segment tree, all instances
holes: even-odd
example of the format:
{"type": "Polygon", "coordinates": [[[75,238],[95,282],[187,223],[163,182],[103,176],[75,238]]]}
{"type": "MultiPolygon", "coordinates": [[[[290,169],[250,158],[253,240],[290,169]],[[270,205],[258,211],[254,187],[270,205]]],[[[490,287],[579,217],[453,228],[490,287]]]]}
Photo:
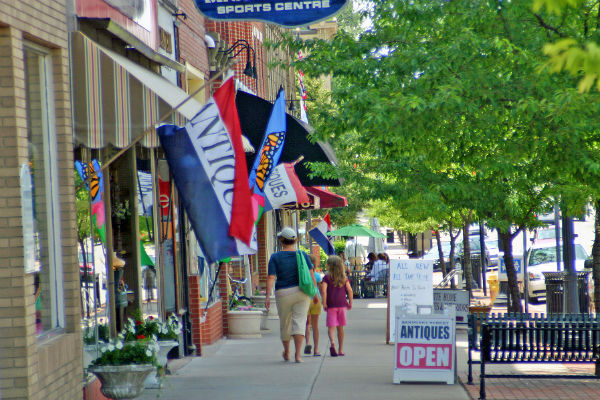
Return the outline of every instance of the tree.
{"type": "MultiPolygon", "coordinates": [[[[554,197],[567,191],[568,171],[586,172],[577,149],[598,131],[598,96],[594,94],[577,95],[573,78],[541,71],[545,56],[539,51],[558,22],[555,18],[541,19],[531,10],[531,2],[467,2],[387,0],[373,3],[373,7],[364,13],[372,23],[371,28],[357,36],[341,31],[332,41],[286,42],[290,46],[304,47],[308,55],[301,64],[306,75],[333,74],[332,104],[320,107],[316,136],[334,142],[340,163],[336,171],[366,196],[388,200],[403,207],[420,199],[414,192],[420,188],[421,208],[405,208],[403,213],[409,221],[422,221],[423,209],[429,207],[437,217],[438,205],[450,215],[467,211],[500,231],[505,240],[511,242],[520,229],[537,226],[534,214],[541,212],[554,197]]],[[[513,301],[509,310],[520,310],[519,295],[510,245],[505,257],[513,301]]],[[[317,172],[328,173],[323,165],[317,172]]]]}

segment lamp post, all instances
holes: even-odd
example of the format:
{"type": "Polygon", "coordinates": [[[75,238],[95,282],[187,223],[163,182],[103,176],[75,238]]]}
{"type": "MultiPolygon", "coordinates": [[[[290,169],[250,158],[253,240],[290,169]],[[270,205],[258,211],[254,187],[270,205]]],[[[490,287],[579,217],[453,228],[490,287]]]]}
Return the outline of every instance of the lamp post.
{"type": "Polygon", "coordinates": [[[244,39],[238,39],[229,49],[219,51],[232,59],[239,55],[242,51],[246,50],[246,63],[245,67],[243,71],[244,75],[248,76],[254,79],[257,79],[256,60],[256,54],[254,49],[250,45],[248,41],[244,39]],[[251,51],[252,53],[252,62],[251,59],[251,51]]]}

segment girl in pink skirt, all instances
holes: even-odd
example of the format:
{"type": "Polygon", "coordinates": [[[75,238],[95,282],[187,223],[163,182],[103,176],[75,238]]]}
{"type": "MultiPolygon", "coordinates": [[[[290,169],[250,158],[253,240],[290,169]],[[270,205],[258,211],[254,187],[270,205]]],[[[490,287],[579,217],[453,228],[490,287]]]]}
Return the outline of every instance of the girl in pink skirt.
{"type": "Polygon", "coordinates": [[[353,293],[350,282],[346,276],[344,265],[340,257],[332,255],[327,259],[327,275],[323,278],[321,289],[323,308],[327,313],[327,317],[326,324],[328,328],[328,333],[331,345],[330,350],[330,355],[334,357],[339,356],[344,356],[343,348],[344,336],[344,327],[347,323],[346,318],[346,309],[352,309],[353,293]],[[338,349],[336,352],[334,333],[337,328],[338,349]]]}

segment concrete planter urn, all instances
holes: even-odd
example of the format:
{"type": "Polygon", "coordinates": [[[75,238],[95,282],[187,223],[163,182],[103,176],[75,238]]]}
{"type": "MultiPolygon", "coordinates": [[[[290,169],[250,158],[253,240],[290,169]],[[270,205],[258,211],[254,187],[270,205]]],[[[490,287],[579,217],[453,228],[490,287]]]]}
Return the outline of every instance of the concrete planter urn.
{"type": "MultiPolygon", "coordinates": [[[[159,347],[159,350],[157,354],[157,361],[161,366],[165,367],[167,363],[167,356],[170,350],[180,344],[176,341],[172,340],[158,340],[157,343],[159,347]]],[[[162,387],[162,381],[161,383],[158,368],[155,373],[148,375],[144,382],[144,387],[147,388],[157,389],[162,387]]]]}
{"type": "Polygon", "coordinates": [[[143,385],[144,381],[149,374],[156,371],[156,367],[151,364],[132,364],[130,365],[112,365],[90,366],[89,371],[95,374],[99,379],[101,383],[101,392],[107,397],[113,399],[133,399],[138,397],[144,389],[143,385]]]}
{"type": "Polygon", "coordinates": [[[250,310],[246,311],[227,311],[228,327],[228,338],[257,338],[261,337],[261,321],[263,312],[259,310],[250,310]]]}
{"type": "Polygon", "coordinates": [[[86,370],[93,360],[94,360],[98,357],[99,353],[97,346],[94,344],[84,344],[83,349],[83,366],[86,370]]]}
{"type": "MultiPolygon", "coordinates": [[[[277,310],[275,297],[271,295],[271,301],[270,308],[268,312],[268,317],[271,319],[278,319],[278,315],[277,310]]],[[[252,298],[253,304],[257,307],[262,308],[266,308],[265,306],[266,296],[264,295],[256,295],[252,298]]]]}

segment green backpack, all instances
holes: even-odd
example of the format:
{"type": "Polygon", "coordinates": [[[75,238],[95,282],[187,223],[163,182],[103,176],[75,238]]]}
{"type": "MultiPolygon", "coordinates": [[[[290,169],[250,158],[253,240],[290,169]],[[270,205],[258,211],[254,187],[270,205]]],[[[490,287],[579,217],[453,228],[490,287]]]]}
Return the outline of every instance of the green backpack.
{"type": "Polygon", "coordinates": [[[315,297],[317,290],[315,286],[309,269],[306,260],[304,256],[299,249],[296,253],[296,257],[298,266],[299,286],[302,291],[306,294],[311,297],[315,297]]]}

